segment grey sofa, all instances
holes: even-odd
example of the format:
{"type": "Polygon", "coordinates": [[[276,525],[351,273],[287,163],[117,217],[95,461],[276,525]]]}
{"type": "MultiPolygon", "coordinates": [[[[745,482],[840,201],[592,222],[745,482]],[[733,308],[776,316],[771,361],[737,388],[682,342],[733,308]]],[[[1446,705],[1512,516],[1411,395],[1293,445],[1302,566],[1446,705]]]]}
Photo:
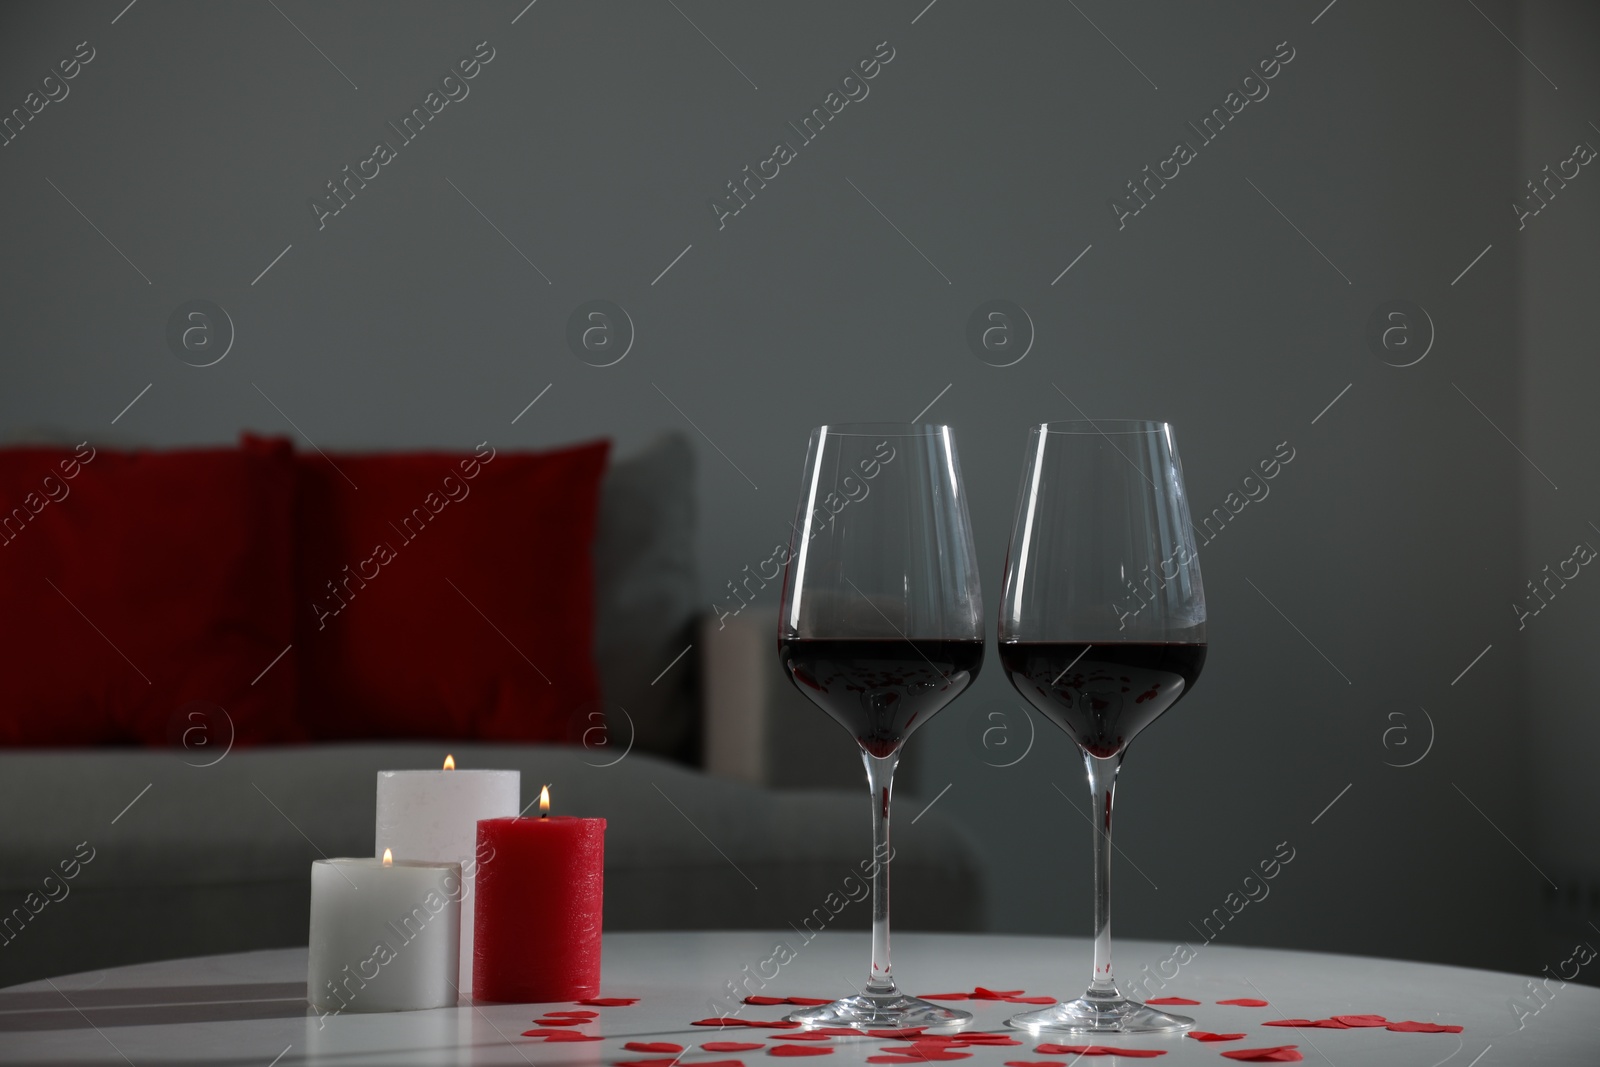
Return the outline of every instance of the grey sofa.
{"type": "MultiPolygon", "coordinates": [[[[451,741],[347,743],[218,750],[101,749],[0,751],[0,985],[141,960],[302,944],[308,927],[310,861],[320,856],[373,854],[375,775],[381,769],[437,767],[448,750],[462,766],[521,770],[525,802],[542,783],[552,783],[559,811],[608,818],[605,915],[607,929],[866,927],[871,917],[853,879],[870,853],[868,803],[849,739],[787,686],[777,668],[773,616],[751,609],[732,625],[720,625],[698,606],[693,560],[691,451],[681,438],[668,436],[613,464],[605,483],[597,543],[597,657],[612,727],[604,745],[538,746],[451,741]],[[653,685],[651,680],[686,645],[691,651],[653,685]]],[[[912,929],[973,930],[983,923],[983,885],[975,845],[936,809],[917,822],[901,819],[895,837],[896,925],[912,929]]]]}

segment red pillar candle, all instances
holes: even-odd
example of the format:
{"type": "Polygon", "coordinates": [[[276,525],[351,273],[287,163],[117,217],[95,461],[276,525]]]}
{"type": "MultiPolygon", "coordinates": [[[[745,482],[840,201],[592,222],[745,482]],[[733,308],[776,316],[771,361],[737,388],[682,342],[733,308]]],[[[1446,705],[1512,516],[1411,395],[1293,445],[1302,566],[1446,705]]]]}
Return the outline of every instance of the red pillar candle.
{"type": "MultiPolygon", "coordinates": [[[[473,998],[483,1001],[531,1003],[580,1000],[597,996],[600,988],[604,844],[605,819],[553,817],[552,816],[479,819],[473,975],[473,998]]],[[[548,811],[548,794],[541,794],[541,809],[548,811]]]]}

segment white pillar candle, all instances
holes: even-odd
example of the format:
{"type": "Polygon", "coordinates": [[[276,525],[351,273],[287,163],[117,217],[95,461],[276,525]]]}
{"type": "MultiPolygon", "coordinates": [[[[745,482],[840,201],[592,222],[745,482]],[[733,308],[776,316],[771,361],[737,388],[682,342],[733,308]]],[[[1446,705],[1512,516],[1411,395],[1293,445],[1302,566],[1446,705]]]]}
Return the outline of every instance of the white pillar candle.
{"type": "Polygon", "coordinates": [[[520,815],[520,771],[510,770],[454,770],[454,760],[447,757],[445,770],[378,771],[377,779],[375,854],[380,856],[387,847],[397,860],[452,861],[461,864],[463,880],[461,950],[457,984],[463,999],[471,999],[475,892],[477,823],[481,819],[520,815]]]}
{"type": "Polygon", "coordinates": [[[380,1012],[454,1006],[457,1002],[455,983],[460,957],[462,878],[460,864],[356,858],[314,860],[311,870],[311,902],[307,1000],[325,1016],[345,1012],[380,1012]]]}

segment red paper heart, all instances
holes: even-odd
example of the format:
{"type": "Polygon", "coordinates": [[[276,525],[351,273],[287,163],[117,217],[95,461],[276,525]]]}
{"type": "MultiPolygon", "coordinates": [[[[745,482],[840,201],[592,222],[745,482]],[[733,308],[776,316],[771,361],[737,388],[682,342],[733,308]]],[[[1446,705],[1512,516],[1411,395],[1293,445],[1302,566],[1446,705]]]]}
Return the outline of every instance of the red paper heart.
{"type": "Polygon", "coordinates": [[[1216,1033],[1201,1031],[1191,1031],[1186,1034],[1186,1037],[1205,1042],[1229,1041],[1243,1039],[1246,1035],[1242,1033],[1230,1034],[1216,1033]]]}
{"type": "Polygon", "coordinates": [[[1298,1028],[1316,1028],[1340,1030],[1350,1029],[1351,1027],[1334,1019],[1307,1020],[1303,1019],[1285,1019],[1263,1022],[1263,1026],[1286,1026],[1298,1028]]]}
{"type": "Polygon", "coordinates": [[[954,1039],[966,1044],[985,1046],[1017,1046],[1023,1044],[1020,1040],[1001,1034],[970,1033],[960,1035],[954,1039]]]}
{"type": "Polygon", "coordinates": [[[743,1003],[747,1005],[760,1006],[770,1006],[783,1004],[787,1003],[787,999],[782,997],[777,997],[758,995],[752,995],[743,998],[743,1003]]]}
{"type": "Polygon", "coordinates": [[[575,1001],[577,1004],[596,1007],[609,1007],[628,1006],[638,1003],[639,998],[630,998],[611,997],[607,998],[592,998],[575,1001]]]}
{"type": "Polygon", "coordinates": [[[1174,997],[1151,998],[1143,1003],[1151,1005],[1187,1005],[1192,1006],[1202,1004],[1200,1001],[1187,998],[1174,996],[1174,997]]]}
{"type": "Polygon", "coordinates": [[[802,1032],[786,1035],[785,1040],[798,1041],[824,1041],[829,1040],[832,1035],[815,1032],[802,1032]]]}
{"type": "Polygon", "coordinates": [[[702,1050],[717,1052],[736,1052],[756,1050],[764,1047],[762,1043],[755,1042],[714,1041],[703,1043],[699,1046],[702,1050]]]}
{"type": "Polygon", "coordinates": [[[612,1067],[674,1067],[677,1063],[677,1058],[649,1058],[643,1059],[615,1061],[612,1067]]]}
{"type": "Polygon", "coordinates": [[[1244,1061],[1263,1062],[1299,1062],[1304,1059],[1295,1045],[1281,1046],[1257,1049],[1242,1049],[1225,1051],[1220,1054],[1227,1058],[1244,1061]]]}
{"type": "Polygon", "coordinates": [[[1259,1008],[1269,1006],[1269,1002],[1265,1000],[1253,998],[1235,998],[1216,1001],[1220,1005],[1224,1005],[1259,1008]]]}
{"type": "Polygon", "coordinates": [[[1387,1029],[1394,1032],[1417,1033],[1461,1033],[1464,1028],[1458,1025],[1439,1024],[1428,1022],[1405,1021],[1403,1022],[1392,1022],[1387,1025],[1387,1029]]]}
{"type": "Polygon", "coordinates": [[[768,1054],[774,1056],[810,1056],[832,1054],[833,1050],[831,1047],[821,1047],[813,1045],[779,1044],[766,1049],[768,1054]]]}
{"type": "Polygon", "coordinates": [[[575,1019],[564,1017],[542,1017],[534,1020],[535,1025],[550,1027],[568,1028],[578,1025],[588,1025],[594,1021],[586,1019],[575,1019]]]}
{"type": "Polygon", "coordinates": [[[1352,1028],[1379,1027],[1387,1027],[1389,1022],[1384,1016],[1372,1014],[1332,1015],[1332,1020],[1352,1028]]]}
{"type": "Polygon", "coordinates": [[[545,1037],[545,1041],[553,1043],[566,1042],[581,1042],[598,1041],[603,1040],[603,1036],[595,1035],[571,1034],[558,1036],[554,1035],[545,1037]]]}
{"type": "Polygon", "coordinates": [[[1010,997],[1023,996],[1024,990],[1001,991],[991,990],[981,986],[976,986],[974,992],[970,995],[972,999],[991,1000],[1004,1000],[1010,997]]]}
{"type": "Polygon", "coordinates": [[[800,1027],[801,1023],[784,1020],[749,1020],[731,1016],[719,1016],[693,1021],[690,1025],[701,1026],[773,1028],[777,1029],[796,1029],[800,1027]]]}
{"type": "Polygon", "coordinates": [[[536,1037],[549,1039],[559,1037],[584,1037],[579,1031],[568,1029],[557,1029],[541,1028],[539,1029],[531,1029],[523,1032],[522,1036],[536,1037]]]}
{"type": "Polygon", "coordinates": [[[1103,1055],[1120,1056],[1132,1058],[1152,1058],[1166,1054],[1166,1050],[1129,1049],[1111,1046],[1094,1045],[1076,1046],[1072,1045],[1042,1044],[1035,1050],[1041,1054],[1059,1055],[1098,1056],[1103,1055]]]}
{"type": "Polygon", "coordinates": [[[971,1053],[950,1050],[949,1046],[942,1047],[910,1045],[912,1046],[902,1046],[886,1047],[881,1050],[884,1054],[900,1055],[919,1062],[945,1061],[970,1058],[971,1053]]]}
{"type": "Polygon", "coordinates": [[[882,1053],[923,1056],[936,1056],[946,1051],[953,1051],[964,1044],[956,1042],[934,1043],[917,1041],[906,1045],[885,1046],[880,1049],[882,1053]]]}
{"type": "Polygon", "coordinates": [[[652,1053],[680,1053],[684,1051],[684,1047],[675,1043],[665,1042],[655,1042],[629,1041],[623,1047],[630,1051],[652,1053]]]}
{"type": "Polygon", "coordinates": [[[1057,1002],[1055,998],[1046,996],[1012,996],[1004,998],[1005,1001],[1011,1003],[1045,1005],[1051,1005],[1057,1002]]]}
{"type": "Polygon", "coordinates": [[[893,1040],[911,1038],[922,1034],[926,1027],[905,1027],[890,1029],[870,1029],[865,1032],[870,1037],[893,1040]]]}

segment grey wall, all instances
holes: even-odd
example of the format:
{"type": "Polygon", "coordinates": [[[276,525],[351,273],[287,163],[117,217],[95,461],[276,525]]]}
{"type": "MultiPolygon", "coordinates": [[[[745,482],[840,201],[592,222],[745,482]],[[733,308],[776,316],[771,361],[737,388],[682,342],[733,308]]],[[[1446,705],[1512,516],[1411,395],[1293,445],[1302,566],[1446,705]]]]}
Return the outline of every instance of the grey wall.
{"type": "MultiPolygon", "coordinates": [[[[1535,787],[1533,769],[1587,710],[1584,676],[1572,664],[1600,579],[1519,636],[1506,603],[1584,512],[1591,435],[1581,419],[1584,291],[1571,263],[1593,270],[1594,195],[1587,174],[1520,238],[1506,203],[1593,111],[1593,18],[1554,6],[1522,21],[1511,3],[1163,4],[934,4],[536,3],[454,4],[162,3],[86,5],[8,5],[0,14],[0,103],[9,108],[84,38],[97,57],[0,157],[5,275],[0,428],[14,438],[38,428],[164,443],[230,441],[242,427],[304,434],[325,448],[548,444],[607,434],[627,445],[666,425],[699,430],[703,580],[708,600],[787,535],[806,432],[823,421],[929,417],[958,427],[987,590],[997,592],[1026,423],[1086,414],[1160,416],[1177,423],[1193,502],[1209,511],[1284,440],[1296,458],[1203,552],[1213,651],[1197,692],[1134,749],[1119,804],[1118,932],[1195,941],[1194,929],[1283,840],[1296,850],[1269,895],[1228,922],[1223,939],[1538,969],[1539,865],[1592,863],[1593,776],[1570,750],[1564,782],[1535,787]],[[320,231],[307,202],[484,39],[496,52],[470,88],[320,231]],[[896,52],[870,88],[722,229],[706,204],[887,39],[896,52]],[[1119,228],[1106,202],[1159,159],[1285,40],[1296,57],[1143,211],[1119,228]],[[176,360],[162,336],[172,310],[200,296],[227,308],[238,336],[226,360],[202,370],[176,360]],[[603,369],[581,363],[563,339],[573,309],[599,297],[626,307],[638,334],[626,360],[603,369]],[[1023,305],[1038,337],[1020,364],[994,368],[966,347],[967,316],[991,297],[1023,305]],[[1363,336],[1374,309],[1394,297],[1422,305],[1438,335],[1426,359],[1405,369],[1384,364],[1363,336]],[[1509,436],[1562,485],[1548,538],[1538,487],[1509,436]],[[1546,97],[1503,29],[1562,86],[1546,97]]],[[[1042,732],[1020,764],[981,743],[988,712],[1009,709],[1017,738],[1028,730],[993,662],[974,690],[911,743],[904,786],[966,818],[987,844],[997,874],[996,929],[1085,932],[1089,841],[1076,762],[1064,739],[1042,732]]]]}
{"type": "MultiPolygon", "coordinates": [[[[1600,190],[1588,188],[1591,167],[1583,167],[1577,180],[1540,189],[1555,198],[1505,239],[1521,251],[1519,354],[1522,371],[1523,448],[1559,489],[1528,466],[1521,473],[1525,529],[1522,569],[1511,597],[1527,611],[1539,606],[1523,583],[1546,578],[1545,566],[1558,569],[1580,540],[1600,549],[1600,512],[1595,496],[1594,403],[1600,392],[1593,318],[1600,268],[1594,237],[1600,230],[1600,190]]],[[[1532,735],[1536,812],[1529,846],[1552,881],[1543,884],[1543,963],[1564,960],[1577,940],[1591,941],[1600,922],[1600,862],[1594,830],[1600,795],[1594,762],[1600,739],[1588,666],[1595,660],[1595,636],[1600,627],[1600,588],[1591,588],[1586,566],[1571,583],[1551,582],[1548,605],[1522,621],[1507,607],[1508,639],[1521,642],[1527,670],[1522,697],[1537,714],[1532,735]]],[[[1558,167],[1580,141],[1600,149],[1594,102],[1600,94],[1593,44],[1600,35],[1600,13],[1592,4],[1528,4],[1522,13],[1523,46],[1545,74],[1523,65],[1517,186],[1558,167]]]]}

